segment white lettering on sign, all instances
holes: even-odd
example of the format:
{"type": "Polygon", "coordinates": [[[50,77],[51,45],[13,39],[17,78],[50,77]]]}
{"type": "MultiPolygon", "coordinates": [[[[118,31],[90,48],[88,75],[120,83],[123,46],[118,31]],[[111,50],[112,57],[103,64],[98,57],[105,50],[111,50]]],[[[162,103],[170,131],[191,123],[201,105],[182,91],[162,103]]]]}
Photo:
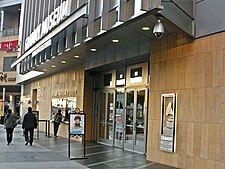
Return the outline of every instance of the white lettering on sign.
{"type": "Polygon", "coordinates": [[[30,47],[45,35],[52,29],[68,16],[69,16],[70,12],[71,4],[71,0],[67,0],[62,3],[56,8],[52,11],[50,15],[47,16],[43,22],[38,25],[30,35],[26,38],[25,43],[25,50],[29,49],[30,47]]]}
{"type": "Polygon", "coordinates": [[[34,51],[33,50],[32,57],[36,55],[41,52],[41,51],[45,49],[51,45],[51,39],[50,39],[47,41],[39,47],[34,51]]]}

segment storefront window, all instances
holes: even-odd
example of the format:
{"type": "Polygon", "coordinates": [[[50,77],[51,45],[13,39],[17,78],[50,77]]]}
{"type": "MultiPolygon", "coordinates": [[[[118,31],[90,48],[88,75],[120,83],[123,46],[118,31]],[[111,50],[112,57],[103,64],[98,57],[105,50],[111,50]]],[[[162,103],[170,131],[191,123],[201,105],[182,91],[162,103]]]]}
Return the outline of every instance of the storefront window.
{"type": "Polygon", "coordinates": [[[73,112],[75,112],[76,106],[76,97],[71,97],[67,98],[58,98],[52,99],[51,112],[51,118],[53,121],[55,113],[57,113],[58,109],[61,109],[63,116],[63,121],[67,122],[69,119],[69,114],[73,112]]]}

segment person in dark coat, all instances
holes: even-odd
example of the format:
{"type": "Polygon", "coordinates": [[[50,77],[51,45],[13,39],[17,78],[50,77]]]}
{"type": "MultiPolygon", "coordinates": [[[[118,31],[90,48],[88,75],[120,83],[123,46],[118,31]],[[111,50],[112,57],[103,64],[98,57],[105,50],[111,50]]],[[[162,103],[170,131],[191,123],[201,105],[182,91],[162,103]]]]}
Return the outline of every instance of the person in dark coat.
{"type": "Polygon", "coordinates": [[[26,130],[24,131],[25,137],[25,144],[26,146],[29,142],[30,143],[30,147],[31,145],[32,147],[33,141],[34,128],[37,128],[37,121],[36,117],[32,112],[32,108],[30,107],[28,107],[28,112],[25,114],[22,125],[22,128],[26,130]],[[30,138],[28,141],[28,131],[30,134],[30,138]]]}
{"type": "Polygon", "coordinates": [[[16,121],[13,114],[12,115],[12,110],[10,109],[8,109],[8,112],[6,116],[5,117],[4,122],[4,126],[6,130],[7,141],[7,145],[8,145],[12,142],[13,134],[14,127],[16,126],[15,123],[16,125],[16,121]]]}
{"type": "Polygon", "coordinates": [[[61,112],[60,108],[56,114],[55,113],[54,120],[54,136],[57,137],[58,129],[60,124],[62,120],[62,116],[63,117],[61,113],[61,112]]]}

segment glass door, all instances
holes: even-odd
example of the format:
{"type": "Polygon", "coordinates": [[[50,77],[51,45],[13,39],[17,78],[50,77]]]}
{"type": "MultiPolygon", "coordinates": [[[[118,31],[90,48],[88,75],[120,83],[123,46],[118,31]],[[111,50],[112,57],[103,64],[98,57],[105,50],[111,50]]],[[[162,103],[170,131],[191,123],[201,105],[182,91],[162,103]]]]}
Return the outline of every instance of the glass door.
{"type": "Polygon", "coordinates": [[[116,92],[116,98],[115,115],[115,126],[114,145],[117,147],[123,148],[124,128],[124,117],[125,117],[124,113],[125,103],[124,104],[125,98],[124,89],[117,89],[116,92]]]}
{"type": "Polygon", "coordinates": [[[98,141],[112,145],[113,137],[113,130],[114,112],[114,92],[102,92],[99,97],[100,97],[99,105],[98,120],[98,141]]]}
{"type": "Polygon", "coordinates": [[[132,90],[127,90],[126,93],[126,104],[125,115],[126,113],[125,127],[124,148],[134,151],[145,153],[146,137],[146,124],[147,104],[147,89],[143,89],[139,90],[134,89],[132,90]]]}

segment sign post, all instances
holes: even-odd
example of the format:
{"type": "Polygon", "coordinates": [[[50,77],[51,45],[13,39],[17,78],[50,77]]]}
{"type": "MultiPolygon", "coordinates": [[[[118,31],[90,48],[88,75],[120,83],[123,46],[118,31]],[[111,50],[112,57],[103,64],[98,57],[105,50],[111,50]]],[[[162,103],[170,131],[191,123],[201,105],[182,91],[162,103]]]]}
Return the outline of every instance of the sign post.
{"type": "Polygon", "coordinates": [[[69,115],[69,119],[68,134],[69,138],[68,139],[68,157],[71,159],[83,159],[87,158],[85,156],[86,142],[85,144],[86,140],[85,136],[86,132],[85,130],[86,128],[86,114],[82,112],[77,112],[76,110],[76,113],[70,113],[69,115]],[[83,154],[84,152],[83,157],[79,157],[73,158],[73,157],[71,158],[70,151],[70,138],[74,136],[82,136],[83,138],[84,144],[83,149],[84,147],[83,154]]]}

